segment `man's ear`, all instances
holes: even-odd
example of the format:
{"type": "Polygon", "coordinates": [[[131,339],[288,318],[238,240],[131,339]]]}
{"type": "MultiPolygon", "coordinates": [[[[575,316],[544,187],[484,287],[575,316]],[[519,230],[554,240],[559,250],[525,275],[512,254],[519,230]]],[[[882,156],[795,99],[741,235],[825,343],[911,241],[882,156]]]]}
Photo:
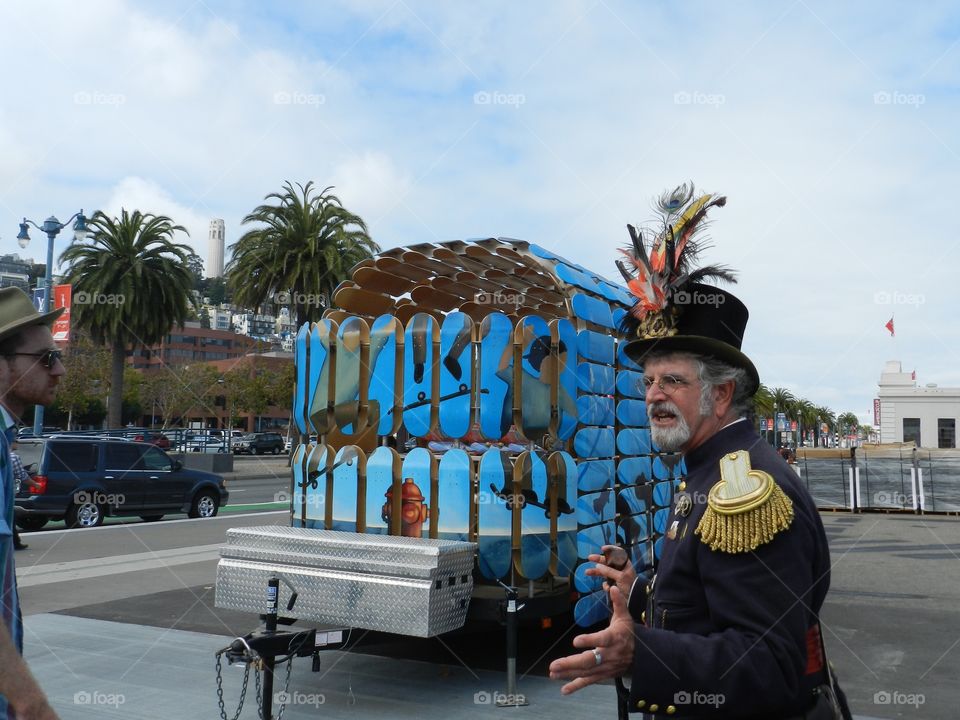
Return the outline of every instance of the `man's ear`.
{"type": "Polygon", "coordinates": [[[720,418],[725,417],[731,407],[736,385],[735,380],[731,380],[713,387],[715,403],[715,415],[720,418]]]}

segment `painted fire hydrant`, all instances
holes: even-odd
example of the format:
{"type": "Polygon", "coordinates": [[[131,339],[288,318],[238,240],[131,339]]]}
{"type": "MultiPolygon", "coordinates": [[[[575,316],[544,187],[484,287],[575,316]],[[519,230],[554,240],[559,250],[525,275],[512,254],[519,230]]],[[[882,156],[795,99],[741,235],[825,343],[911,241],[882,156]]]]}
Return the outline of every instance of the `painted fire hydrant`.
{"type": "MultiPolygon", "coordinates": [[[[422,538],[423,525],[429,516],[429,507],[425,504],[423,494],[412,478],[406,478],[402,484],[401,497],[401,536],[422,538]]],[[[392,487],[385,492],[386,501],[382,509],[382,519],[389,524],[392,517],[393,497],[393,489],[392,487]]]]}

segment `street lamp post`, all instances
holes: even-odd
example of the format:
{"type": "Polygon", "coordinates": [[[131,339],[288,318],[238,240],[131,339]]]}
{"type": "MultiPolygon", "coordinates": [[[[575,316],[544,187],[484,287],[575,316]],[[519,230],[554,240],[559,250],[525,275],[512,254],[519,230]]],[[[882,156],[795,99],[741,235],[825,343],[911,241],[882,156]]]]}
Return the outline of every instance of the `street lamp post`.
{"type": "MultiPolygon", "coordinates": [[[[71,221],[76,220],[73,226],[75,241],[84,241],[89,233],[86,222],[86,218],[81,210],[62,223],[54,216],[50,216],[40,225],[24,217],[17,237],[20,247],[25,249],[30,241],[28,224],[47,234],[48,241],[45,274],[45,288],[43,306],[43,313],[50,312],[52,293],[52,272],[54,241],[61,230],[69,225],[71,221]]],[[[42,433],[44,412],[44,406],[38,405],[35,407],[34,424],[34,434],[39,437],[42,433]]]]}

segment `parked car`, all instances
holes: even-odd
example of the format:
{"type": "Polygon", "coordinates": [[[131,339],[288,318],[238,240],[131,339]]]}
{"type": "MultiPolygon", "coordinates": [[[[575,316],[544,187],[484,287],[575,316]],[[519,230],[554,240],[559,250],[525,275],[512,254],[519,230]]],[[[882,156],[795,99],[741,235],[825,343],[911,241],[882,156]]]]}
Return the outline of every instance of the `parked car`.
{"type": "Polygon", "coordinates": [[[159,448],[165,450],[169,450],[171,447],[171,441],[167,436],[159,432],[148,432],[144,433],[137,433],[131,439],[136,442],[145,442],[154,445],[159,448]]]}
{"type": "Polygon", "coordinates": [[[234,440],[233,447],[233,453],[248,453],[252,455],[269,453],[278,454],[284,449],[284,442],[283,438],[279,433],[269,432],[263,432],[261,433],[250,433],[242,436],[234,440]]]}
{"type": "Polygon", "coordinates": [[[212,473],[186,468],[153,444],[108,438],[63,437],[30,441],[30,449],[22,457],[24,463],[34,465],[36,473],[30,486],[22,488],[15,498],[18,525],[25,530],[39,529],[51,520],[65,520],[68,527],[95,527],[101,524],[105,516],[139,516],[146,521],[158,520],[168,513],[186,513],[192,518],[214,517],[229,498],[221,476],[212,473]]]}

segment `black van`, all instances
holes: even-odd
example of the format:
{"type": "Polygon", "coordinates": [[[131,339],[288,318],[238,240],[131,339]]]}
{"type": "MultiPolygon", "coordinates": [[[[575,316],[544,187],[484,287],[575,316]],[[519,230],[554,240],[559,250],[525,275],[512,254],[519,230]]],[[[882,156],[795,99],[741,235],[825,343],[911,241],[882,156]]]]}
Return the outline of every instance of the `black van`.
{"type": "Polygon", "coordinates": [[[33,482],[22,486],[15,498],[17,525],[26,530],[40,529],[50,520],[65,520],[68,527],[95,527],[102,524],[104,516],[139,516],[146,521],[154,521],[169,513],[188,513],[191,518],[213,517],[228,500],[228,494],[220,475],[187,468],[154,445],[114,438],[63,437],[21,442],[21,457],[27,470],[33,475],[33,482]]]}

